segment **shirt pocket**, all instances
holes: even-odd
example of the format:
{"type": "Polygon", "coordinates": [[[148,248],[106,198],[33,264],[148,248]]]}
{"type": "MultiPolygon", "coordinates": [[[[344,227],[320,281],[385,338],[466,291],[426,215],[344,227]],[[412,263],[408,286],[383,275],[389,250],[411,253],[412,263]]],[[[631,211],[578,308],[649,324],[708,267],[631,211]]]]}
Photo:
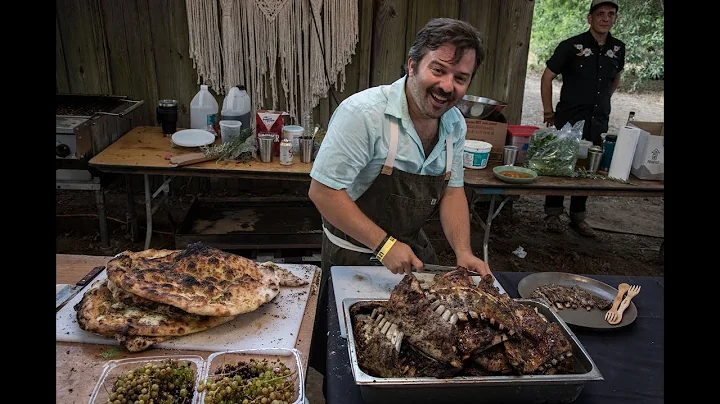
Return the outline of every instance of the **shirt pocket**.
{"type": "Polygon", "coordinates": [[[574,75],[581,77],[588,78],[593,78],[596,71],[596,67],[592,64],[597,63],[595,58],[591,56],[588,57],[584,56],[575,56],[571,64],[574,75]]]}
{"type": "Polygon", "coordinates": [[[611,57],[604,54],[600,56],[600,76],[606,78],[610,79],[614,79],[617,75],[619,70],[619,60],[615,57],[611,57]]]}

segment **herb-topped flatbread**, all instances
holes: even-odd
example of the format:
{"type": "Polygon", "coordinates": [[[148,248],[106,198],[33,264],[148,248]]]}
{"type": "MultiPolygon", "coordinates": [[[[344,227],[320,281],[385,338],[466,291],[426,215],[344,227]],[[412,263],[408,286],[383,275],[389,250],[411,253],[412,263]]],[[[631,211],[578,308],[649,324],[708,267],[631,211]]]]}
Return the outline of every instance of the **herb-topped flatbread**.
{"type": "Polygon", "coordinates": [[[106,267],[108,278],[120,289],[143,298],[177,307],[189,313],[207,316],[232,316],[253,311],[279,294],[279,277],[272,268],[258,265],[252,260],[208,246],[202,243],[192,243],[184,250],[148,250],[141,252],[124,252],[109,261],[106,267]]]}
{"type": "Polygon", "coordinates": [[[212,328],[232,320],[235,316],[202,316],[185,312],[175,307],[160,303],[147,301],[147,304],[136,305],[132,299],[117,300],[110,291],[112,282],[107,279],[103,279],[95,284],[84,294],[82,299],[75,307],[78,323],[81,329],[103,336],[113,337],[120,336],[124,337],[141,336],[153,337],[164,336],[170,337],[191,334],[212,328]]]}

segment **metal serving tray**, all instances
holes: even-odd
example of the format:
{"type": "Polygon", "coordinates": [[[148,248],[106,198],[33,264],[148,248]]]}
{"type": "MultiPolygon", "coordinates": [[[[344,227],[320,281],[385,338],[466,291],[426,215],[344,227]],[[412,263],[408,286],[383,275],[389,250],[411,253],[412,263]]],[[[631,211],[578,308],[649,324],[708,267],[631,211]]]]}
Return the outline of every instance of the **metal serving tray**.
{"type": "Polygon", "coordinates": [[[379,404],[394,404],[408,402],[416,404],[463,403],[461,402],[510,404],[519,403],[571,403],[579,396],[586,382],[604,379],[587,352],[567,325],[549,306],[535,299],[515,299],[516,301],[533,306],[550,321],[559,323],[565,335],[570,341],[573,349],[574,366],[578,374],[503,376],[466,376],[443,379],[425,377],[409,378],[384,378],[374,377],[363,372],[358,365],[350,308],[357,302],[386,302],[388,299],[378,299],[346,298],[343,302],[344,321],[347,327],[347,339],[352,371],[356,382],[366,403],[379,404]]]}

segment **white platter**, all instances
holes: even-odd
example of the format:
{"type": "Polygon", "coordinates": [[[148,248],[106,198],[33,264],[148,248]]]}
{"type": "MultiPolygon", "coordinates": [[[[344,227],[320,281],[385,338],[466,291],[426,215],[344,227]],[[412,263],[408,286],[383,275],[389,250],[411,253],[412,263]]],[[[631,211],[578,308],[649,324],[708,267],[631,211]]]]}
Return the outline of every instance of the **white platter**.
{"type": "Polygon", "coordinates": [[[198,147],[212,144],[215,140],[215,135],[208,131],[200,129],[186,129],[174,133],[171,138],[173,143],[176,145],[184,147],[198,147]]]}

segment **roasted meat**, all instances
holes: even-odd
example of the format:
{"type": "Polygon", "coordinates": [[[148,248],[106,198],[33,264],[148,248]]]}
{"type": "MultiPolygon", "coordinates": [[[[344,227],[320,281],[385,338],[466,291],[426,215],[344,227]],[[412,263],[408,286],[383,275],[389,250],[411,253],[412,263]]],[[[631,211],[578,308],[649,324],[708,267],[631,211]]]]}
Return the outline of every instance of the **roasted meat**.
{"type": "Polygon", "coordinates": [[[500,294],[491,275],[482,276],[477,286],[467,269],[460,267],[455,270],[434,278],[432,282],[424,287],[414,275],[406,275],[393,290],[387,302],[363,302],[353,305],[350,311],[359,365],[366,373],[378,377],[452,377],[458,375],[539,374],[572,372],[572,346],[558,324],[549,322],[534,307],[517,302],[506,294],[500,294]]]}
{"type": "Polygon", "coordinates": [[[530,297],[546,299],[549,303],[558,309],[571,308],[576,309],[583,306],[588,311],[594,308],[601,310],[608,310],[611,306],[612,302],[602,298],[576,285],[570,287],[556,284],[546,284],[538,287],[533,291],[530,297]]]}

